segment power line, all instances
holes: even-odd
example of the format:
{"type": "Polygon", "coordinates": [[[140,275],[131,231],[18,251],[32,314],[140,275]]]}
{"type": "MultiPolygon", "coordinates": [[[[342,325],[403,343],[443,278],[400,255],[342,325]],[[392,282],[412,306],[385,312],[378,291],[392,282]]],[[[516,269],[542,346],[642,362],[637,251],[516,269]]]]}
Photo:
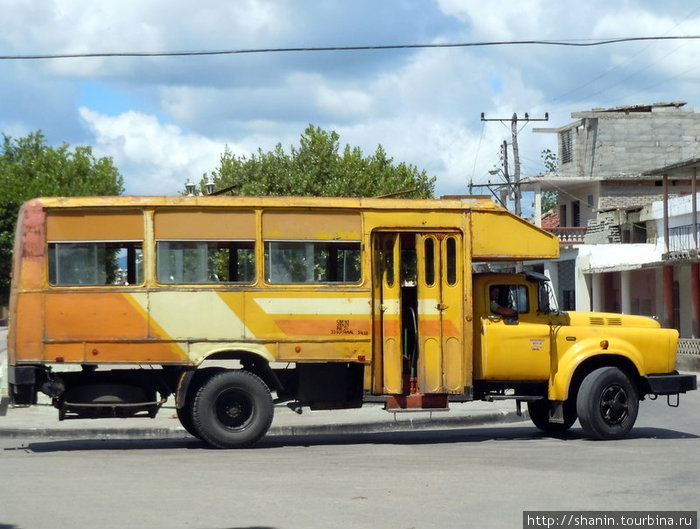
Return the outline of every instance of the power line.
{"type": "MultiPolygon", "coordinates": [[[[626,67],[632,63],[633,59],[642,54],[647,52],[650,45],[647,45],[626,60],[624,64],[620,65],[615,65],[595,77],[584,83],[578,83],[575,87],[560,95],[554,98],[553,101],[558,101],[571,94],[580,91],[584,88],[591,85],[596,81],[604,77],[614,71],[626,67]]],[[[685,22],[693,17],[700,9],[700,7],[694,7],[689,13],[682,17],[682,21],[677,23],[666,32],[668,33],[675,30],[685,22]]],[[[616,83],[586,96],[585,99],[588,99],[603,92],[608,89],[617,85],[621,82],[616,83]]],[[[650,67],[651,65],[648,66],[629,75],[624,79],[626,80],[650,67]]],[[[668,53],[664,58],[678,50],[681,46],[668,53]]],[[[659,60],[652,62],[652,65],[657,63],[659,60]]],[[[664,37],[668,36],[667,33],[664,37]]]]}
{"type": "Polygon", "coordinates": [[[29,60],[52,59],[128,57],[173,57],[276,53],[309,52],[363,51],[407,49],[456,48],[506,46],[537,45],[571,47],[588,47],[609,45],[628,42],[674,40],[700,40],[700,35],[694,36],[656,36],[615,38],[600,40],[583,39],[561,40],[537,40],[499,41],[462,43],[407,44],[385,45],[339,46],[311,47],[267,48],[214,50],[184,51],[128,52],[63,53],[51,54],[0,55],[0,60],[29,60]]]}

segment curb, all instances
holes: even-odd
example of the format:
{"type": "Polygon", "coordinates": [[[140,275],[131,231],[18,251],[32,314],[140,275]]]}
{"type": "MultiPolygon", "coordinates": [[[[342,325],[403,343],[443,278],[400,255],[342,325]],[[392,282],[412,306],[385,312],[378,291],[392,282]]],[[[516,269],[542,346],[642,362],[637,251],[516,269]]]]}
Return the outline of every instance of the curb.
{"type": "Polygon", "coordinates": [[[268,435],[311,435],[380,433],[454,428],[490,424],[499,424],[525,421],[528,417],[525,411],[521,417],[514,412],[499,412],[469,416],[442,417],[438,419],[412,419],[400,421],[381,421],[362,423],[330,424],[301,426],[279,426],[270,428],[268,435]]]}
{"type": "MultiPolygon", "coordinates": [[[[280,436],[361,434],[414,431],[436,429],[445,429],[490,424],[501,424],[525,421],[528,417],[525,411],[521,417],[514,412],[498,411],[491,413],[468,416],[442,417],[437,419],[413,419],[398,421],[392,420],[361,423],[297,425],[272,426],[265,436],[280,436]]],[[[171,428],[164,427],[92,428],[75,428],[71,429],[45,428],[0,428],[0,438],[22,438],[35,439],[42,438],[81,439],[190,439],[194,438],[179,425],[171,428]]]]}

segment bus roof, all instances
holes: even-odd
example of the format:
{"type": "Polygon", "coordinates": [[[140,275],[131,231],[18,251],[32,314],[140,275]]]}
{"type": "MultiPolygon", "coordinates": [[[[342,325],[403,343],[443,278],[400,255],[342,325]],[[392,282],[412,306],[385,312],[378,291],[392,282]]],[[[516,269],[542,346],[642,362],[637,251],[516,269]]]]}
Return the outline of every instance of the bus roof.
{"type": "MultiPolygon", "coordinates": [[[[556,236],[513,214],[484,196],[461,196],[436,199],[408,199],[386,198],[269,196],[260,197],[240,196],[101,196],[97,197],[47,197],[34,199],[27,205],[49,209],[59,209],[152,208],[166,207],[183,208],[239,208],[243,209],[264,208],[290,208],[328,210],[389,211],[463,212],[471,215],[471,226],[472,258],[478,260],[548,259],[559,257],[559,243],[556,236]]],[[[417,220],[415,227],[421,227],[417,220]]]]}
{"type": "Polygon", "coordinates": [[[208,207],[273,207],[332,208],[394,210],[400,209],[417,210],[423,209],[432,210],[438,209],[447,210],[470,210],[507,211],[485,196],[463,196],[434,199],[363,198],[359,197],[318,197],[296,196],[243,196],[221,195],[197,196],[174,195],[152,196],[132,196],[117,195],[111,196],[61,197],[42,197],[35,199],[47,208],[127,207],[191,206],[208,207]]]}

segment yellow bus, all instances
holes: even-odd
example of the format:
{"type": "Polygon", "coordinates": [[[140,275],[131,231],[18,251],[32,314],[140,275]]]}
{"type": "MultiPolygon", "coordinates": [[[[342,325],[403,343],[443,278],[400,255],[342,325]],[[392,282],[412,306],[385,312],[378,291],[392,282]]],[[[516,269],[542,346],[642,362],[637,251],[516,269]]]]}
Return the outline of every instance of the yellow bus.
{"type": "Polygon", "coordinates": [[[634,424],[639,399],[646,394],[674,394],[696,388],[696,379],[674,372],[677,333],[648,318],[603,314],[594,315],[558,312],[549,305],[546,277],[535,273],[473,274],[475,264],[557,258],[559,240],[482,197],[456,197],[433,200],[210,196],[206,197],[119,197],[39,198],[24,204],[19,215],[15,244],[8,339],[8,373],[10,401],[18,405],[35,405],[39,391],[50,397],[60,419],[154,416],[169,397],[174,396],[179,419],[188,432],[217,448],[251,446],[268,431],[278,401],[319,409],[359,407],[365,402],[382,400],[388,409],[445,409],[450,402],[510,398],[527,405],[534,424],[545,431],[564,431],[577,419],[592,438],[623,437],[634,424]]]}

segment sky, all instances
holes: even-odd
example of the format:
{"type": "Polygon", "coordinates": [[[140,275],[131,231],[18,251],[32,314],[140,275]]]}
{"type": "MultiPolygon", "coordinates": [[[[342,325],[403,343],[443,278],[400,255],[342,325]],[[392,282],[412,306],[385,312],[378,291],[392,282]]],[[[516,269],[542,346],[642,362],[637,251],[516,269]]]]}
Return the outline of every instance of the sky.
{"type": "MultiPolygon", "coordinates": [[[[410,163],[436,177],[436,195],[469,193],[469,183],[498,182],[488,171],[500,166],[500,144],[511,141],[510,122],[481,121],[482,112],[488,118],[549,117],[549,122],[520,122],[518,138],[522,177],[543,173],[542,150],[556,150],[556,134],[532,132],[534,128],[557,128],[572,122],[571,112],[679,100],[700,111],[700,40],[654,40],[585,47],[554,46],[541,44],[470,47],[258,53],[173,57],[109,57],[0,60],[0,132],[15,139],[41,129],[50,145],[91,145],[96,156],[110,156],[124,178],[126,195],[182,194],[186,180],[197,181],[218,167],[221,154],[227,149],[240,156],[273,149],[279,142],[288,152],[309,124],[339,133],[341,146],[359,146],[367,156],[381,144],[394,161],[410,163]]],[[[201,51],[545,40],[588,42],[611,38],[700,36],[700,6],[684,0],[591,0],[587,2],[434,0],[198,0],[0,0],[0,56],[143,52],[201,51]]]]}

